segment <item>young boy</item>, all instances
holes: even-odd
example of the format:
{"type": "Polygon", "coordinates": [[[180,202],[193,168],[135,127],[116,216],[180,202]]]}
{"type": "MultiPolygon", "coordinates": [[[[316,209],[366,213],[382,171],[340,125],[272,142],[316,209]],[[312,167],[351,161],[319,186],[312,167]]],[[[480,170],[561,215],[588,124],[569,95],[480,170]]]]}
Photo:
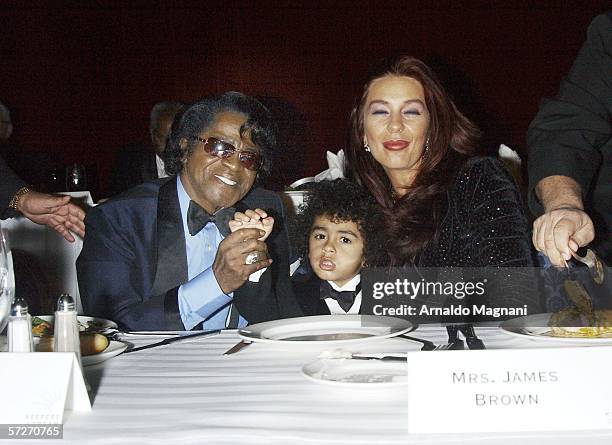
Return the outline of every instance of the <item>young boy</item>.
{"type": "Polygon", "coordinates": [[[379,216],[376,202],[369,194],[354,183],[341,179],[331,181],[323,181],[318,183],[305,199],[305,204],[301,207],[291,231],[293,246],[302,259],[308,258],[309,267],[306,274],[295,274],[292,278],[292,283],[296,297],[305,315],[346,314],[359,314],[361,304],[360,271],[366,265],[376,265],[379,257],[383,252],[382,234],[379,225],[379,216]]]}

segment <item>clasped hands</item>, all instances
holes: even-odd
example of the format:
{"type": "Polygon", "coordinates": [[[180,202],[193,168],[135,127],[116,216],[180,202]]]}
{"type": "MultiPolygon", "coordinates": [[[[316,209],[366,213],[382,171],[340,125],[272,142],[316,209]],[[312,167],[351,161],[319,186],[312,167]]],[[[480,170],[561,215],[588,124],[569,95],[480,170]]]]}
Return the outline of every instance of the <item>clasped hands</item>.
{"type": "Polygon", "coordinates": [[[268,250],[265,241],[273,230],[274,219],[263,210],[259,209],[253,210],[249,209],[244,212],[236,212],[233,219],[229,222],[230,234],[219,245],[212,267],[215,277],[222,291],[226,294],[232,292],[244,284],[251,274],[269,266],[272,262],[268,254],[268,250]],[[249,264],[254,257],[255,261],[249,264]]]}

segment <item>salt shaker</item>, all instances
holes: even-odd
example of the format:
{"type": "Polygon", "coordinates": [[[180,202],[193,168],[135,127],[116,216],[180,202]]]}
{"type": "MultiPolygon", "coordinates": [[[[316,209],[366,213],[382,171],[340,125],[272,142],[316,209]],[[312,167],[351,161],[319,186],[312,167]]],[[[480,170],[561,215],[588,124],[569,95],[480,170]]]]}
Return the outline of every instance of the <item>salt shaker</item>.
{"type": "Polygon", "coordinates": [[[76,307],[74,300],[69,294],[62,294],[58,299],[57,304],[57,308],[54,319],[54,352],[75,352],[80,365],[81,361],[79,330],[77,318],[76,307]]]}
{"type": "Polygon", "coordinates": [[[24,299],[17,297],[11,307],[7,332],[9,348],[9,352],[32,352],[33,348],[33,343],[31,317],[28,311],[28,306],[24,299]]]}

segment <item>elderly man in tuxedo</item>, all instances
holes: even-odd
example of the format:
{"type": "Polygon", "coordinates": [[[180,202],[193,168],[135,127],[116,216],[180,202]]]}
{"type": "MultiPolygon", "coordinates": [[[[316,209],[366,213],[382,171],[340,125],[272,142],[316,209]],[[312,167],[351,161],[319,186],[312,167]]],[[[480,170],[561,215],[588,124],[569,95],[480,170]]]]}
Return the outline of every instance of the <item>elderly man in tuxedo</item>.
{"type": "Polygon", "coordinates": [[[165,153],[166,170],[174,176],[142,184],[91,210],[86,217],[87,232],[82,252],[77,261],[78,278],[86,314],[113,319],[126,329],[141,330],[223,329],[288,316],[299,315],[300,311],[292,295],[288,278],[288,241],[282,205],[276,194],[253,186],[257,176],[269,170],[275,126],[266,108],[257,101],[240,93],[232,92],[205,99],[186,108],[175,119],[165,153]],[[236,211],[241,212],[243,222],[233,221],[233,233],[228,229],[236,211]]]}

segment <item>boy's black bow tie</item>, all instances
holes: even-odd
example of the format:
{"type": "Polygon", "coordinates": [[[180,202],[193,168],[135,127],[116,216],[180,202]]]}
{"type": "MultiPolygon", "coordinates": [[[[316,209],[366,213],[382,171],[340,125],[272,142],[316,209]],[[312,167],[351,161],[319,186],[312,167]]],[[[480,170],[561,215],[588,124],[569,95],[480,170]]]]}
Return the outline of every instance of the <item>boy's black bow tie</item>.
{"type": "Polygon", "coordinates": [[[331,298],[337,301],[341,308],[346,312],[351,308],[354,302],[356,295],[360,292],[361,288],[361,283],[359,283],[354,291],[338,291],[333,288],[328,281],[321,280],[320,289],[320,295],[321,299],[331,298]]]}
{"type": "Polygon", "coordinates": [[[229,228],[229,222],[233,217],[235,210],[233,207],[224,208],[211,215],[208,212],[195,202],[191,200],[189,204],[187,219],[188,232],[193,236],[200,232],[205,225],[209,222],[214,222],[221,234],[225,237],[230,233],[229,228]]]}

